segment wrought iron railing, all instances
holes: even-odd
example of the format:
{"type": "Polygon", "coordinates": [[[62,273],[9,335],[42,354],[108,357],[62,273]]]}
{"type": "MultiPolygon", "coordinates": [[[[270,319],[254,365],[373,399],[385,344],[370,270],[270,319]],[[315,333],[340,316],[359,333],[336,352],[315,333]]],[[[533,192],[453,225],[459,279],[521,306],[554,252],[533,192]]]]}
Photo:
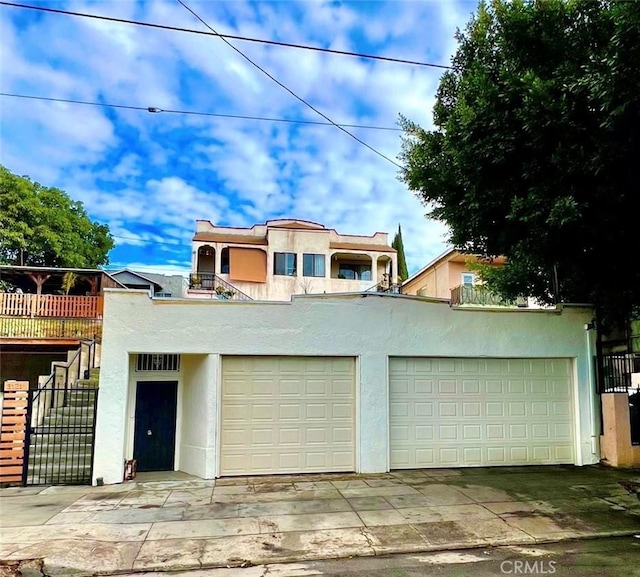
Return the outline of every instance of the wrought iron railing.
{"type": "Polygon", "coordinates": [[[199,272],[197,273],[191,273],[189,277],[189,289],[212,291],[219,299],[242,300],[254,300],[236,287],[213,273],[207,273],[199,272]]]}
{"type": "Polygon", "coordinates": [[[385,293],[402,294],[402,285],[397,283],[396,284],[382,283],[382,282],[368,288],[363,292],[385,293]]]}
{"type": "Polygon", "coordinates": [[[486,287],[482,285],[461,285],[451,289],[451,305],[461,305],[468,304],[488,306],[526,306],[525,302],[521,303],[514,299],[506,299],[492,292],[486,287]]]}
{"type": "Polygon", "coordinates": [[[636,372],[640,372],[640,354],[628,353],[621,353],[617,354],[608,354],[602,355],[598,364],[597,389],[599,393],[614,393],[616,392],[629,393],[633,390],[632,377],[632,373],[636,372]]]}

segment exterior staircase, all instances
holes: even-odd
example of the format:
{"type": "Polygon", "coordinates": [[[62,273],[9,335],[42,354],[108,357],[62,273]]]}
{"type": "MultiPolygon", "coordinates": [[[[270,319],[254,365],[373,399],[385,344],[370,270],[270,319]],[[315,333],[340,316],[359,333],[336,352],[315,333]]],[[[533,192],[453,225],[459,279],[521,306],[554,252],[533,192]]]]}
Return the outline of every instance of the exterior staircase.
{"type": "Polygon", "coordinates": [[[34,392],[30,427],[28,427],[28,444],[29,448],[26,485],[34,485],[91,484],[92,478],[95,421],[100,368],[82,367],[82,354],[77,355],[71,360],[81,363],[80,369],[70,361],[61,365],[54,363],[53,372],[44,385],[34,392]],[[70,372],[75,375],[81,374],[82,378],[70,377],[70,372]]]}

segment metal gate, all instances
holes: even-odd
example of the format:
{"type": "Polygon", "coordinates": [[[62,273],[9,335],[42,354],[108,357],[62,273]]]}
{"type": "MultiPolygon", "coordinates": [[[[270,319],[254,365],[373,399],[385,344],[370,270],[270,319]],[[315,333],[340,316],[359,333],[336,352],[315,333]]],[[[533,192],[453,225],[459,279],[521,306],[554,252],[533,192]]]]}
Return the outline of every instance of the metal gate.
{"type": "Polygon", "coordinates": [[[40,485],[44,484],[59,485],[92,484],[93,456],[98,389],[86,387],[56,389],[55,386],[29,391],[23,479],[23,485],[40,485]]]}

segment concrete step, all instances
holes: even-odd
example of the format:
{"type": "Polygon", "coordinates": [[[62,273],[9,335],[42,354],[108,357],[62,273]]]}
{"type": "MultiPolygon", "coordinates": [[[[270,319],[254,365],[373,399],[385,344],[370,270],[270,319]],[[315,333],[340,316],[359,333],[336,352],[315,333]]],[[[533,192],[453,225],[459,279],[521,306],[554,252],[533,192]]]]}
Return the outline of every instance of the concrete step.
{"type": "Polygon", "coordinates": [[[35,469],[28,471],[27,480],[27,485],[80,485],[91,484],[90,467],[70,473],[64,471],[44,470],[39,471],[35,469]]]}
{"type": "Polygon", "coordinates": [[[67,454],[54,453],[48,454],[37,454],[29,457],[29,466],[44,470],[67,471],[70,467],[72,470],[90,468],[92,452],[87,453],[67,454]]]}
{"type": "Polygon", "coordinates": [[[91,431],[87,430],[83,430],[83,432],[72,432],[61,433],[38,429],[38,433],[37,436],[32,434],[32,445],[36,445],[41,447],[61,445],[74,445],[81,446],[93,443],[93,435],[91,431]]]}
{"type": "Polygon", "coordinates": [[[74,384],[73,388],[90,388],[97,389],[99,385],[99,380],[96,378],[90,378],[88,379],[77,379],[74,384]]]}
{"type": "MultiPolygon", "coordinates": [[[[93,413],[87,415],[74,416],[70,415],[55,415],[45,416],[42,423],[41,427],[56,427],[59,429],[64,427],[87,428],[92,428],[94,421],[93,413]]],[[[75,432],[85,432],[81,430],[72,431],[75,432]]]]}
{"type": "Polygon", "coordinates": [[[94,411],[93,406],[83,405],[72,405],[68,406],[51,408],[46,416],[47,417],[70,416],[68,417],[80,416],[84,417],[93,416],[94,411]]]}
{"type": "Polygon", "coordinates": [[[80,470],[91,469],[91,452],[87,455],[83,455],[67,456],[61,457],[57,455],[51,455],[47,457],[36,455],[33,459],[29,456],[29,468],[33,471],[59,471],[66,474],[71,469],[70,474],[75,474],[80,470]]]}

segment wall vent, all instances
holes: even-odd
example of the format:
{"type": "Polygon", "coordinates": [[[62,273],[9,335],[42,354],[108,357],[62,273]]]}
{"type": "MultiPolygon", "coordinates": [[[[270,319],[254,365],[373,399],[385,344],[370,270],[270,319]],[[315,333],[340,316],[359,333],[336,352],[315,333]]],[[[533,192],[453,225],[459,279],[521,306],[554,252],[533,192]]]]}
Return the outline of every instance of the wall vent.
{"type": "Polygon", "coordinates": [[[140,372],[149,371],[166,371],[175,372],[180,370],[180,354],[138,354],[136,361],[136,371],[140,372]]]}

